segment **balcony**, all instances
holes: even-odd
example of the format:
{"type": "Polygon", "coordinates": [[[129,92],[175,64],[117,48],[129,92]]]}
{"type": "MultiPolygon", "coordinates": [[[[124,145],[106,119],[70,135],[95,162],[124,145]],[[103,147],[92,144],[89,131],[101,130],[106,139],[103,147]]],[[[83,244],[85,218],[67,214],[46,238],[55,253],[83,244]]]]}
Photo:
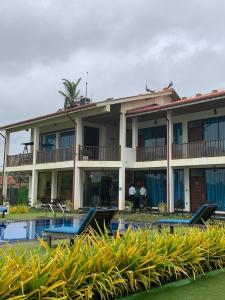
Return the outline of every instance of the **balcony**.
{"type": "Polygon", "coordinates": [[[120,146],[115,147],[101,146],[79,146],[79,160],[84,161],[120,161],[120,146]]]}
{"type": "Polygon", "coordinates": [[[199,141],[181,144],[173,144],[172,153],[173,159],[180,159],[197,158],[206,157],[221,156],[225,156],[225,140],[210,140],[206,141],[199,141]]]}
{"type": "Polygon", "coordinates": [[[7,166],[9,167],[16,166],[29,165],[33,163],[33,153],[25,153],[27,154],[10,155],[7,156],[7,166]]]}
{"type": "Polygon", "coordinates": [[[49,163],[54,162],[69,161],[73,160],[74,156],[74,148],[65,148],[61,149],[57,149],[45,151],[38,151],[37,154],[37,163],[49,163]]]}
{"type": "Polygon", "coordinates": [[[151,161],[166,160],[167,158],[167,146],[165,145],[161,146],[155,146],[143,147],[139,147],[138,146],[136,155],[137,159],[137,162],[144,161],[151,161]]]}

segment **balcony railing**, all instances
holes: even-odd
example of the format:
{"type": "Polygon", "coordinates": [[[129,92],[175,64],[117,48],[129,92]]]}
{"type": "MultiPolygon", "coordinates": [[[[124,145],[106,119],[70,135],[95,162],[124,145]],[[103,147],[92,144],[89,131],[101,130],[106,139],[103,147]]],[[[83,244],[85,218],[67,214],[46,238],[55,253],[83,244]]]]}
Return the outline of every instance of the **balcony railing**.
{"type": "Polygon", "coordinates": [[[38,151],[37,154],[37,163],[48,163],[53,162],[68,161],[73,160],[74,156],[74,148],[66,148],[62,149],[57,149],[45,151],[38,151]]]}
{"type": "Polygon", "coordinates": [[[167,158],[167,146],[165,145],[161,146],[156,146],[142,147],[138,147],[137,149],[137,153],[136,158],[137,156],[137,161],[149,161],[166,160],[167,158]]]}
{"type": "Polygon", "coordinates": [[[116,147],[100,146],[79,146],[79,160],[86,161],[119,161],[120,159],[120,146],[116,147]]]}
{"type": "Polygon", "coordinates": [[[224,156],[225,156],[225,140],[210,140],[206,141],[199,141],[181,144],[177,144],[177,145],[173,144],[173,148],[172,153],[173,159],[197,158],[203,157],[224,156]]]}
{"type": "Polygon", "coordinates": [[[9,167],[14,166],[29,165],[33,163],[33,153],[28,153],[26,154],[10,155],[7,156],[7,166],[9,167]]]}

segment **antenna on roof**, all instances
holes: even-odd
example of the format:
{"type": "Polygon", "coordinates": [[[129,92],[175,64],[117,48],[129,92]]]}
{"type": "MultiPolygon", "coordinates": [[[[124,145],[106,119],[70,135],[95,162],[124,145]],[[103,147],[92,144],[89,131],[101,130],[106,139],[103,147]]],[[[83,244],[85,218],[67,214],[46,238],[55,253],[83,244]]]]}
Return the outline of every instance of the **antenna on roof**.
{"type": "Polygon", "coordinates": [[[87,98],[88,86],[88,73],[87,71],[86,77],[86,81],[85,86],[86,84],[85,94],[85,98],[87,98]]]}

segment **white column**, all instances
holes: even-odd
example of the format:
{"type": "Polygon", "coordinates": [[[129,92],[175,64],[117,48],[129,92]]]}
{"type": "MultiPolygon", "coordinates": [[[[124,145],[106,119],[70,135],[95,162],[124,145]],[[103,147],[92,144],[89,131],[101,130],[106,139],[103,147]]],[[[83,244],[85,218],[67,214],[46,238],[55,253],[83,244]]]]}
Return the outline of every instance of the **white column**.
{"type": "Polygon", "coordinates": [[[7,165],[7,158],[9,154],[10,137],[10,132],[6,131],[5,136],[6,139],[5,140],[4,158],[4,173],[2,187],[2,194],[4,198],[2,199],[6,201],[7,201],[7,195],[8,179],[8,175],[6,171],[5,170],[5,169],[7,165]]]}
{"type": "Polygon", "coordinates": [[[77,167],[76,166],[75,173],[75,182],[74,199],[74,209],[77,210],[83,206],[83,187],[82,172],[81,168],[77,167]]]}
{"type": "Polygon", "coordinates": [[[28,194],[29,204],[31,205],[32,190],[32,174],[29,175],[29,179],[28,194]]]}
{"type": "Polygon", "coordinates": [[[125,155],[126,139],[126,117],[124,113],[121,113],[120,116],[120,120],[119,137],[119,142],[121,149],[121,161],[124,162],[125,162],[125,155]]]}
{"type": "Polygon", "coordinates": [[[100,132],[100,146],[107,146],[106,129],[107,129],[105,125],[103,125],[102,127],[101,125],[100,132]]]}
{"type": "Polygon", "coordinates": [[[32,177],[31,192],[31,205],[32,207],[35,206],[35,205],[37,201],[37,197],[38,181],[38,174],[36,170],[33,170],[32,173],[32,177]]]}
{"type": "Polygon", "coordinates": [[[132,148],[136,148],[138,145],[138,119],[137,117],[133,117],[132,120],[132,148]]]}
{"type": "Polygon", "coordinates": [[[59,149],[60,147],[60,133],[58,132],[56,132],[56,149],[59,149]]]}
{"type": "Polygon", "coordinates": [[[51,201],[52,201],[57,198],[57,183],[58,175],[57,171],[53,170],[55,171],[52,171],[51,186],[51,201]]]}
{"type": "Polygon", "coordinates": [[[182,124],[182,131],[183,139],[183,143],[187,143],[188,141],[188,122],[187,121],[183,121],[182,124]]]}
{"type": "Polygon", "coordinates": [[[119,141],[121,149],[121,166],[119,169],[119,195],[118,204],[119,210],[124,210],[125,208],[125,157],[126,137],[126,117],[124,113],[121,113],[120,116],[119,141]]]}
{"type": "Polygon", "coordinates": [[[83,190],[82,186],[83,184],[81,176],[81,170],[78,166],[77,168],[77,163],[79,155],[79,146],[82,146],[83,144],[83,132],[82,119],[79,117],[77,117],[76,120],[76,128],[75,135],[76,139],[75,160],[75,166],[73,172],[74,172],[73,175],[73,206],[75,210],[76,210],[82,207],[83,201],[83,190]]]}
{"type": "Polygon", "coordinates": [[[118,205],[119,209],[120,210],[124,210],[125,208],[125,167],[123,166],[119,168],[119,207],[118,205]]]}
{"type": "Polygon", "coordinates": [[[190,211],[190,178],[189,169],[190,168],[186,167],[184,169],[184,199],[185,207],[185,211],[190,211]]]}
{"type": "Polygon", "coordinates": [[[168,155],[167,160],[167,203],[168,211],[170,212],[174,212],[174,184],[173,173],[173,169],[171,166],[172,156],[172,152],[173,134],[173,130],[172,115],[172,111],[168,111],[167,114],[167,148],[168,146],[167,155],[168,155]]]}
{"type": "Polygon", "coordinates": [[[33,150],[33,164],[36,164],[37,162],[37,152],[39,148],[39,128],[37,127],[34,128],[33,139],[34,137],[33,143],[34,141],[33,150]]]}

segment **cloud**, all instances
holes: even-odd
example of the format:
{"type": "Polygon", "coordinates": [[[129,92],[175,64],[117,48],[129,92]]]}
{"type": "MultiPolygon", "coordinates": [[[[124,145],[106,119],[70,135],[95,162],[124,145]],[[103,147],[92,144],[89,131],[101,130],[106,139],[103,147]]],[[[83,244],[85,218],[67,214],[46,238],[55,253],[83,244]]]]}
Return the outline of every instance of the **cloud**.
{"type": "MultiPolygon", "coordinates": [[[[225,42],[224,32],[225,20],[223,15],[225,4],[223,0],[211,1],[193,0],[189,1],[145,0],[116,0],[112,1],[98,0],[2,0],[0,8],[0,102],[1,106],[0,115],[1,124],[14,122],[30,117],[55,111],[63,105],[63,99],[59,96],[57,91],[62,88],[61,79],[66,78],[73,80],[83,77],[89,72],[89,92],[96,101],[111,97],[125,96],[135,94],[143,91],[146,83],[153,89],[164,87],[172,79],[180,95],[192,95],[199,91],[204,92],[212,89],[225,87],[225,80],[223,75],[225,42]]],[[[83,79],[81,87],[84,93],[85,83],[83,79]]],[[[15,141],[14,151],[18,151],[15,141]]]]}

